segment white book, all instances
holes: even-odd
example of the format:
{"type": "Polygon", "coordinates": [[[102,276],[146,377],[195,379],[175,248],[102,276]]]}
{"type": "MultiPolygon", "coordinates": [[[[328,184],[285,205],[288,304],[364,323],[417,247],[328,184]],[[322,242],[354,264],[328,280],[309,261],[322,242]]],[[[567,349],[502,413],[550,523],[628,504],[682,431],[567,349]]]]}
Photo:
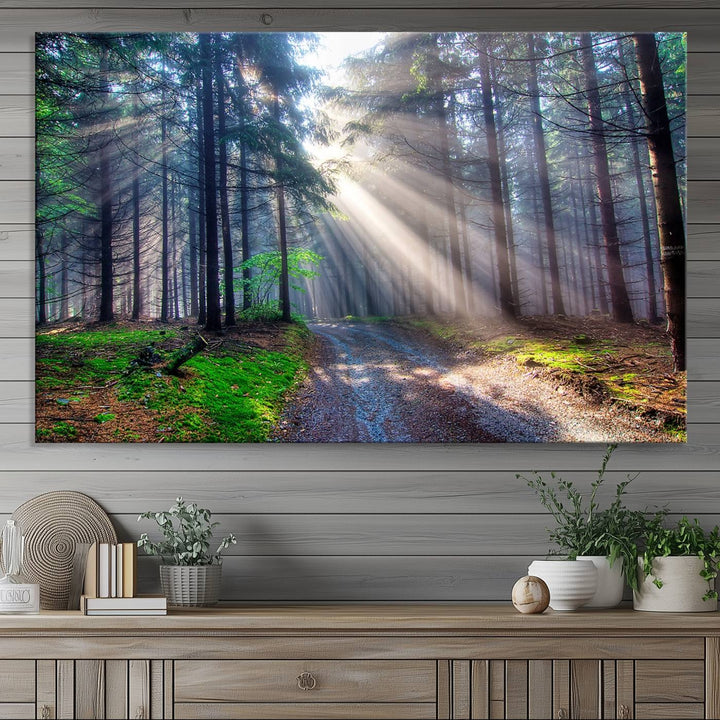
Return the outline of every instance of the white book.
{"type": "Polygon", "coordinates": [[[110,581],[110,597],[115,598],[118,596],[117,589],[117,545],[113,545],[111,544],[109,549],[110,555],[110,567],[109,571],[110,581]]]}
{"type": "Polygon", "coordinates": [[[160,595],[143,595],[130,598],[103,598],[83,597],[84,609],[89,610],[101,610],[106,611],[113,610],[154,610],[167,608],[167,597],[160,595]]]}
{"type": "Polygon", "coordinates": [[[116,597],[120,598],[124,597],[123,586],[123,549],[124,551],[123,544],[120,543],[115,546],[116,554],[116,578],[117,588],[116,597]]]}
{"type": "Polygon", "coordinates": [[[101,543],[98,547],[98,595],[101,599],[110,597],[110,543],[101,543]]]}

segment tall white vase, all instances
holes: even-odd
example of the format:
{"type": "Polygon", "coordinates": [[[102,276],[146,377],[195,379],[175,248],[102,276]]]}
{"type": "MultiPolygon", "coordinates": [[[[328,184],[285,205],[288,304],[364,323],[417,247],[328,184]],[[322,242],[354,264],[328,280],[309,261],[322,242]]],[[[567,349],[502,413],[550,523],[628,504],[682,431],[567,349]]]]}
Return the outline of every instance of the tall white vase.
{"type": "Polygon", "coordinates": [[[611,567],[607,556],[578,556],[577,560],[587,560],[593,563],[597,570],[597,587],[593,597],[583,606],[589,608],[614,608],[621,602],[625,584],[623,574],[623,558],[617,558],[611,567]]]}
{"type": "Polygon", "coordinates": [[[557,611],[574,611],[589,601],[594,595],[597,585],[597,570],[594,564],[588,560],[574,560],[559,559],[555,560],[539,560],[532,562],[528,569],[528,574],[539,577],[545,581],[550,592],[550,607],[557,611]]]}

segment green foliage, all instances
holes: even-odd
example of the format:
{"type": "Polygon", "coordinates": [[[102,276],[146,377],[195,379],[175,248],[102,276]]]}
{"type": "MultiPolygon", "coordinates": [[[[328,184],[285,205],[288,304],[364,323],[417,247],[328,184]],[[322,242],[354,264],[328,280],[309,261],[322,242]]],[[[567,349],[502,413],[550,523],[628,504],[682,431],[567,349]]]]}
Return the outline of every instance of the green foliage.
{"type": "MultiPolygon", "coordinates": [[[[268,304],[269,298],[274,288],[279,287],[281,274],[281,254],[278,250],[255,254],[240,265],[241,270],[249,269],[254,272],[249,280],[243,281],[238,281],[238,292],[243,285],[245,290],[250,294],[252,305],[264,306],[268,304]]],[[[315,278],[319,276],[317,268],[324,258],[313,251],[301,248],[289,249],[287,254],[288,274],[291,289],[301,292],[305,292],[304,288],[294,280],[315,278]]]]}
{"type": "Polygon", "coordinates": [[[210,542],[214,528],[218,526],[219,522],[211,522],[212,513],[207,509],[201,508],[195,503],[185,503],[182,497],[178,497],[175,504],[167,512],[157,512],[149,511],[141,514],[137,520],[148,519],[155,520],[161,531],[164,539],[158,542],[152,542],[147,533],[142,533],[137,543],[138,547],[143,548],[148,555],[161,556],[170,564],[186,566],[194,566],[220,564],[222,552],[237,541],[233,534],[224,537],[214,553],[210,553],[210,542]]]}
{"type": "MultiPolygon", "coordinates": [[[[303,377],[307,367],[303,356],[311,335],[298,317],[298,323],[280,330],[284,346],[283,351],[252,348],[227,341],[221,353],[202,353],[186,363],[180,377],[140,368],[127,372],[130,363],[140,350],[147,347],[149,338],[157,341],[156,352],[170,355],[174,347],[163,348],[161,340],[176,337],[174,330],[158,336],[157,331],[114,330],[101,342],[102,333],[77,331],[45,336],[43,351],[50,356],[37,359],[37,392],[69,392],[61,400],[75,403],[82,398],[72,388],[82,385],[105,386],[111,383],[119,401],[128,405],[121,416],[116,405],[113,413],[101,413],[93,417],[99,425],[119,417],[118,425],[138,407],[151,411],[157,417],[157,440],[177,442],[265,442],[279,418],[287,395],[303,377]]],[[[62,422],[58,429],[37,431],[38,439],[75,439],[79,431],[73,426],[62,422]]],[[[118,429],[114,435],[123,441],[138,441],[130,420],[130,429],[118,429]]]]}
{"type": "Polygon", "coordinates": [[[177,332],[173,329],[163,330],[131,330],[109,325],[96,329],[90,329],[62,331],[50,330],[46,332],[39,332],[36,337],[36,344],[41,347],[46,346],[54,348],[71,348],[76,351],[89,350],[95,350],[109,346],[126,348],[140,344],[147,344],[172,338],[177,336],[177,332]]]}
{"type": "Polygon", "coordinates": [[[370,324],[383,324],[392,321],[391,316],[361,316],[347,315],[342,318],[344,322],[370,324]]]}
{"type": "MultiPolygon", "coordinates": [[[[684,516],[675,527],[665,527],[660,516],[648,522],[642,538],[644,548],[641,556],[644,575],[653,578],[653,583],[659,588],[663,587],[663,580],[653,574],[653,561],[656,557],[679,556],[698,556],[704,563],[699,576],[710,582],[718,576],[717,562],[720,557],[720,530],[717,525],[708,533],[701,527],[697,519],[690,521],[684,516]]],[[[718,599],[718,594],[715,589],[709,589],[703,599],[718,599]]]]}
{"type": "Polygon", "coordinates": [[[602,510],[596,497],[605,480],[606,468],[617,445],[609,445],[604,455],[595,481],[591,482],[591,492],[588,501],[572,482],[564,480],[551,473],[551,482],[546,482],[538,471],[532,471],[532,477],[528,478],[520,474],[515,476],[525,481],[555,520],[556,526],[548,531],[549,540],[572,559],[582,555],[603,555],[608,557],[611,567],[618,558],[623,558],[623,569],[627,582],[633,589],[637,589],[638,583],[636,568],[637,545],[649,522],[662,522],[667,510],[656,511],[649,521],[647,511],[634,511],[627,508],[623,501],[627,486],[635,479],[630,476],[616,485],[613,501],[602,510]]]}
{"type": "Polygon", "coordinates": [[[69,422],[61,421],[62,422],[55,423],[50,431],[44,430],[46,431],[38,430],[38,437],[49,436],[55,436],[55,437],[67,440],[74,440],[78,434],[77,428],[69,422]]]}
{"type": "MultiPolygon", "coordinates": [[[[242,311],[237,315],[240,320],[252,322],[282,322],[282,313],[279,308],[277,302],[267,302],[254,305],[242,311]]],[[[304,316],[296,313],[291,313],[292,320],[296,323],[305,323],[304,316]]]]}

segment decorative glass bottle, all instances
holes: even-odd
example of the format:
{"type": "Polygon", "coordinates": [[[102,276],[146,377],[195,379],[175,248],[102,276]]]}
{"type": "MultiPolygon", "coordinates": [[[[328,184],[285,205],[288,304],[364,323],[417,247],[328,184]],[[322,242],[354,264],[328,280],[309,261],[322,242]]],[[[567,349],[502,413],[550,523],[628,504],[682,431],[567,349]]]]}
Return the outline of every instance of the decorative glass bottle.
{"type": "Polygon", "coordinates": [[[2,563],[6,574],[0,578],[0,612],[7,613],[39,613],[39,585],[35,583],[29,583],[22,573],[24,541],[20,526],[13,520],[9,519],[2,531],[2,563]]]}

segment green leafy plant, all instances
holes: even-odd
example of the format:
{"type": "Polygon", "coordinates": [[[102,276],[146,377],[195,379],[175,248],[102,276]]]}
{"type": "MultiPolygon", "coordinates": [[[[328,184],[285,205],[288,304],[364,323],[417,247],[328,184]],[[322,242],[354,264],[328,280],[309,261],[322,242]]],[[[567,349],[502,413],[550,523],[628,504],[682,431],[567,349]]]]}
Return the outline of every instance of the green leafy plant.
{"type": "MultiPolygon", "coordinates": [[[[236,292],[243,290],[250,293],[252,305],[263,305],[269,302],[273,289],[279,287],[282,269],[282,257],[280,251],[269,251],[256,254],[244,261],[239,268],[243,270],[251,270],[253,273],[250,279],[236,282],[236,292]]],[[[307,292],[301,280],[314,278],[319,276],[318,267],[324,258],[320,255],[310,250],[302,248],[293,248],[287,251],[287,271],[291,289],[303,293],[307,292]]]]}
{"type": "Polygon", "coordinates": [[[662,522],[668,510],[662,509],[654,512],[631,510],[624,505],[624,498],[628,485],[636,478],[628,475],[627,479],[617,484],[612,502],[606,508],[601,508],[597,496],[605,481],[607,466],[617,445],[608,445],[595,479],[591,484],[590,494],[588,498],[570,481],[564,480],[551,471],[549,483],[538,471],[532,471],[532,477],[528,478],[518,473],[516,477],[525,481],[555,520],[555,528],[547,528],[549,540],[571,559],[586,555],[607,555],[611,567],[618,558],[623,558],[623,571],[630,588],[637,589],[638,581],[636,569],[638,552],[637,546],[645,531],[648,522],[662,522]]]}
{"type": "Polygon", "coordinates": [[[223,538],[215,552],[210,553],[210,542],[214,529],[219,523],[211,521],[212,513],[207,509],[201,508],[195,503],[185,503],[182,497],[178,497],[175,504],[166,512],[145,512],[138,517],[138,521],[145,519],[155,520],[163,534],[164,539],[159,542],[152,542],[147,533],[143,533],[137,543],[148,555],[161,556],[170,564],[188,566],[220,564],[222,552],[232,544],[237,543],[235,536],[231,534],[223,538]]]}
{"type": "MultiPolygon", "coordinates": [[[[663,580],[653,574],[653,560],[657,557],[678,556],[698,556],[704,563],[699,576],[710,582],[718,576],[717,561],[720,556],[720,529],[716,526],[708,532],[701,527],[697,519],[690,521],[684,515],[675,527],[664,527],[661,518],[655,518],[648,522],[642,539],[643,551],[640,555],[645,576],[653,578],[653,583],[659,588],[663,587],[663,580]]],[[[705,600],[718,598],[717,590],[711,589],[704,596],[705,600]]]]}

